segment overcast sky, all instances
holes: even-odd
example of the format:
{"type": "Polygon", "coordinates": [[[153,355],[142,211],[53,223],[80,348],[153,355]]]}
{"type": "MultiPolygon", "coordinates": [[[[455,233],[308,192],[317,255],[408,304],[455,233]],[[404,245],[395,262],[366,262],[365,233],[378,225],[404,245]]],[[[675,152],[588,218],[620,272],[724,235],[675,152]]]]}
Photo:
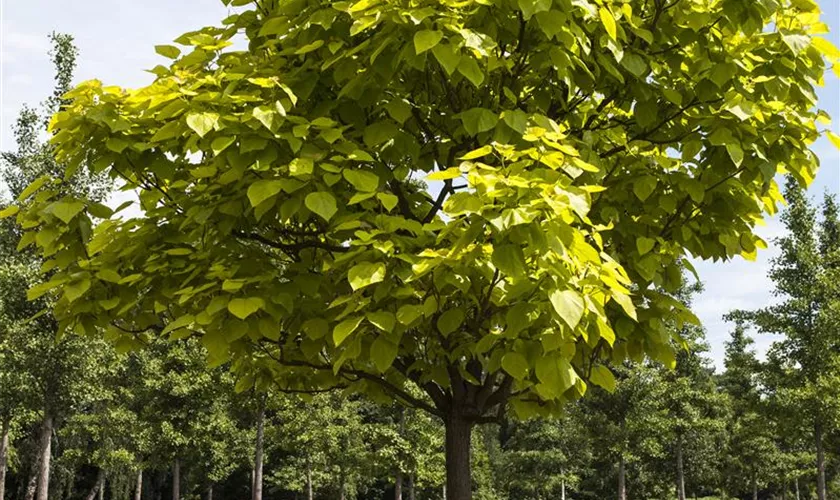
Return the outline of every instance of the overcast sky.
{"type": "MultiPolygon", "coordinates": [[[[81,52],[77,74],[77,81],[98,78],[108,84],[134,88],[151,82],[152,75],[143,71],[165,61],[152,50],[154,45],[167,43],[187,30],[218,23],[229,11],[217,0],[75,0],[71,3],[58,0],[0,0],[2,7],[0,54],[2,100],[0,104],[0,151],[11,146],[10,126],[22,104],[36,105],[52,91],[52,68],[47,55],[49,47],[47,36],[51,31],[73,34],[81,52]]],[[[705,285],[705,292],[695,301],[694,308],[706,327],[715,363],[720,367],[724,343],[732,326],[722,322],[721,316],[732,309],[760,307],[772,300],[771,285],[766,277],[770,259],[776,252],[772,246],[761,254],[757,262],[747,262],[740,259],[725,263],[698,263],[697,268],[705,285]]],[[[813,196],[821,198],[824,192],[840,193],[840,154],[823,139],[815,146],[822,162],[822,168],[811,190],[813,196]]],[[[835,119],[834,131],[840,131],[840,83],[830,71],[820,92],[821,104],[835,119]]],[[[828,37],[840,47],[840,2],[836,0],[819,0],[825,12],[825,20],[834,32],[828,37]]],[[[776,218],[758,232],[767,239],[780,235],[783,229],[776,218]]],[[[761,336],[757,341],[759,351],[764,352],[773,339],[761,336]]]]}

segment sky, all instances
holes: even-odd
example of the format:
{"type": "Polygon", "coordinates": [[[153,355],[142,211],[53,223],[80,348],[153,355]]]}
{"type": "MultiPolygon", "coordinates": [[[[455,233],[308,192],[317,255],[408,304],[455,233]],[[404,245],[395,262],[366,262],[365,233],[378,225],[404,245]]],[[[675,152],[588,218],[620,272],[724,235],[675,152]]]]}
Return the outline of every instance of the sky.
{"type": "MultiPolygon", "coordinates": [[[[168,43],[185,31],[216,23],[228,15],[228,9],[218,0],[74,0],[71,8],[57,8],[57,0],[0,0],[0,151],[12,146],[11,125],[23,103],[36,105],[52,92],[52,68],[47,53],[49,47],[48,34],[53,31],[73,34],[81,53],[78,61],[77,82],[97,78],[111,85],[138,87],[151,82],[154,76],[145,71],[165,61],[153,51],[154,45],[168,43]]],[[[739,258],[729,262],[697,262],[696,267],[706,289],[694,302],[693,308],[706,327],[712,358],[718,367],[722,366],[723,347],[733,326],[723,322],[722,315],[733,309],[754,309],[772,302],[772,285],[767,278],[770,260],[777,252],[771,242],[770,248],[760,253],[756,262],[748,262],[739,258]]],[[[824,192],[840,193],[840,152],[823,139],[814,148],[823,165],[810,191],[812,196],[821,199],[824,192]]],[[[820,89],[820,106],[836,118],[835,132],[840,131],[840,81],[829,71],[825,87],[820,89]]],[[[840,47],[840,0],[818,0],[823,8],[825,21],[834,32],[827,36],[840,47]]],[[[784,229],[775,217],[757,232],[768,241],[782,234],[784,229]]],[[[758,354],[763,354],[773,340],[773,336],[756,336],[758,354]]]]}

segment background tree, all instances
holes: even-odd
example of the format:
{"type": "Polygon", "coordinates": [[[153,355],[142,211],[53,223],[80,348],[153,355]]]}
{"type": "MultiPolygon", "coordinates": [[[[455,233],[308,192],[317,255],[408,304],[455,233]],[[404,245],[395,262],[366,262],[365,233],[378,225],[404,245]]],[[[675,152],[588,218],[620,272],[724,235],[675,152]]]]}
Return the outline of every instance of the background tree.
{"type": "Polygon", "coordinates": [[[827,196],[822,206],[822,219],[818,222],[815,210],[796,181],[788,177],[785,195],[790,204],[781,217],[789,233],[777,240],[782,254],[773,261],[770,276],[776,286],[775,293],[780,300],[779,304],[750,312],[737,312],[735,316],[747,319],[762,332],[781,334],[785,336],[771,347],[771,356],[784,376],[773,378],[774,383],[771,389],[777,398],[786,400],[786,406],[797,409],[798,420],[809,424],[816,456],[817,495],[820,500],[827,498],[826,485],[825,437],[836,429],[840,393],[836,384],[840,366],[840,336],[837,329],[838,323],[838,257],[840,249],[840,236],[836,203],[832,197],[827,196]]]}

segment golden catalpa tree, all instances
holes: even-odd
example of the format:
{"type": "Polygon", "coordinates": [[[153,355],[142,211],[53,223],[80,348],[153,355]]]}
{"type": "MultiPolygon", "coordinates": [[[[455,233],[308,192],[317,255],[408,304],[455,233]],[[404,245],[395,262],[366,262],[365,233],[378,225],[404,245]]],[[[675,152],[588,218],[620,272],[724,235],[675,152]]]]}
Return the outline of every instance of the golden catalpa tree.
{"type": "Polygon", "coordinates": [[[155,68],[155,82],[131,91],[90,81],[72,90],[51,125],[56,156],[69,177],[79,170],[108,174],[139,195],[140,215],[121,217],[101,204],[63,194],[61,179],[39,178],[6,210],[26,231],[21,246],[34,245],[44,254],[50,279],[29,295],[52,294],[62,329],[84,335],[103,334],[123,348],[139,347],[149,335],[200,336],[214,365],[229,361],[241,375],[240,388],[271,383],[291,392],[343,387],[422,408],[445,422],[449,499],[470,499],[470,429],[510,410],[520,417],[554,414],[593,384],[611,389],[615,383],[608,364],[646,356],[673,365],[671,324],[696,320],[674,296],[686,258],[719,259],[752,255],[764,244],[752,227],[782,199],[774,176],[788,172],[804,185],[813,180],[819,161],[809,147],[821,134],[815,89],[838,50],[819,35],[827,31],[814,0],[227,0],[235,13],[216,26],[191,32],[156,50],[172,64],[155,68]]]}

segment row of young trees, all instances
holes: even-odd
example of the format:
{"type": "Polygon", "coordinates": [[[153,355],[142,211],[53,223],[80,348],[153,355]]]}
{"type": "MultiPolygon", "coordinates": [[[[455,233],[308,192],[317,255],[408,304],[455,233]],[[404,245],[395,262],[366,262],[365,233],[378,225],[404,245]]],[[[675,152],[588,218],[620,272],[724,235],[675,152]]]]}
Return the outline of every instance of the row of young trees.
{"type": "Polygon", "coordinates": [[[268,478],[277,478],[280,489],[337,497],[375,497],[375,483],[393,484],[397,494],[447,495],[452,499],[562,495],[641,497],[766,490],[786,494],[790,482],[827,499],[837,429],[835,249],[836,211],[829,200],[820,232],[807,226],[809,210],[799,191],[813,179],[819,162],[809,149],[827,116],[815,109],[814,87],[840,52],[823,38],[818,5],[810,0],[775,2],[471,1],[421,7],[395,2],[224,0],[236,10],[218,26],[190,32],[156,51],[174,62],[154,69],[155,83],[133,92],[88,81],[67,93],[75,54],[69,39],[57,37],[58,90],[47,104],[52,142],[40,143],[40,115],[26,111],[17,127],[19,152],[5,156],[6,182],[14,199],[0,214],[8,220],[3,318],[9,369],[7,429],[27,472],[19,492],[46,500],[60,463],[74,479],[92,466],[90,498],[117,484],[142,486],[135,473],[168,478],[174,499],[198,489],[206,496],[240,485],[258,499],[268,478]],[[774,274],[783,303],[765,310],[734,313],[733,318],[785,336],[771,354],[772,365],[751,367],[744,394],[736,398],[706,365],[684,275],[688,256],[711,259],[751,256],[765,243],[753,233],[754,222],[782,201],[775,176],[789,173],[791,238],[774,274]],[[112,179],[138,195],[141,216],[124,218],[101,202],[112,179]],[[727,470],[740,442],[756,463],[743,471],[727,470]],[[320,394],[311,413],[279,394],[320,394]],[[375,411],[366,401],[399,403],[424,413],[375,411]],[[774,467],[799,451],[817,467],[774,467]],[[441,453],[445,458],[446,488],[432,486],[441,453]],[[239,35],[248,39],[247,50],[226,50],[239,35]],[[204,351],[211,368],[191,371],[204,351]],[[434,433],[433,418],[443,422],[443,436],[434,433]],[[433,191],[421,178],[443,184],[433,191]]]}

